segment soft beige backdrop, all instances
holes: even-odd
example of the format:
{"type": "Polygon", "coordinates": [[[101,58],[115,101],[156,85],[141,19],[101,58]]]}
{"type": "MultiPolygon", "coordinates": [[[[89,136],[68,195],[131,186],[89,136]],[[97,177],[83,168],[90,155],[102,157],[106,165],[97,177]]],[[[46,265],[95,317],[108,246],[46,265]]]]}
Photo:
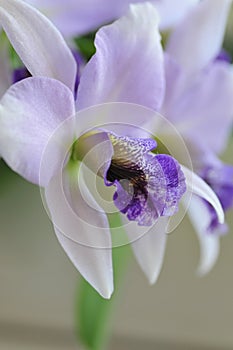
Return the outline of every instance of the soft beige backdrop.
{"type": "MultiPolygon", "coordinates": [[[[1,219],[0,250],[0,350],[81,349],[76,345],[73,333],[73,299],[79,276],[57,242],[50,223],[42,205],[39,192],[37,188],[10,174],[6,183],[4,171],[0,186],[0,215],[1,219]]],[[[163,270],[157,284],[151,288],[133,259],[130,264],[121,290],[113,326],[114,335],[110,349],[177,349],[199,349],[233,349],[233,277],[232,273],[233,259],[233,221],[230,213],[229,217],[232,229],[230,234],[222,239],[221,255],[215,269],[205,278],[196,278],[195,271],[198,261],[198,245],[196,237],[187,219],[183,222],[178,231],[170,236],[163,270]]],[[[231,159],[233,147],[231,147],[226,158],[231,159]]]]}

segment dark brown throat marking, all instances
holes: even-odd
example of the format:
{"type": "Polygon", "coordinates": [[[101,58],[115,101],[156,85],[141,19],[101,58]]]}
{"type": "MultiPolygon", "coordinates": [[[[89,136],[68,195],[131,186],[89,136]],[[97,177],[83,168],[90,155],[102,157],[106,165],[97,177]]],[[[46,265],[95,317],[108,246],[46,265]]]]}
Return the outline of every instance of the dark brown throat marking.
{"type": "Polygon", "coordinates": [[[147,184],[146,177],[142,169],[141,169],[134,163],[124,159],[112,159],[111,164],[108,170],[107,175],[107,180],[110,182],[114,182],[115,180],[119,181],[124,179],[129,181],[128,187],[129,185],[133,186],[134,190],[134,196],[137,196],[139,194],[143,194],[147,197],[147,187],[146,189],[147,184]]]}

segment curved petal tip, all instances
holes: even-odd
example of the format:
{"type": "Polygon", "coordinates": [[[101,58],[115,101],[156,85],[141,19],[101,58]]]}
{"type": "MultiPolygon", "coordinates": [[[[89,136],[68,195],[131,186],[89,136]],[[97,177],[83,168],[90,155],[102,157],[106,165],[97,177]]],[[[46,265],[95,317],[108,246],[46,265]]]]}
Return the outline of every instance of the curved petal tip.
{"type": "Polygon", "coordinates": [[[184,166],[180,166],[185,176],[186,180],[187,190],[196,195],[204,199],[212,205],[216,212],[220,224],[223,224],[225,219],[224,211],[220,202],[216,194],[215,193],[207,183],[200,177],[184,166]]]}
{"type": "Polygon", "coordinates": [[[192,223],[194,227],[199,241],[200,249],[200,260],[199,265],[197,269],[197,275],[202,276],[206,275],[212,269],[216,262],[219,254],[220,244],[219,240],[220,238],[219,236],[213,233],[207,232],[207,226],[208,228],[210,218],[208,209],[203,200],[197,197],[198,196],[193,196],[191,201],[189,205],[188,213],[192,223]]]}

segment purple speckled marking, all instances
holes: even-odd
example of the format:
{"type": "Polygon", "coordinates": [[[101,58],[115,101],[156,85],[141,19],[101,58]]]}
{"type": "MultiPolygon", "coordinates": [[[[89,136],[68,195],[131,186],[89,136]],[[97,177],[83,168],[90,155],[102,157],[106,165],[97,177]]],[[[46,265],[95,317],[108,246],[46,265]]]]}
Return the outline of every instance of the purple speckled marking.
{"type": "Polygon", "coordinates": [[[157,220],[159,216],[172,216],[178,209],[179,201],[186,190],[185,179],[183,174],[177,161],[168,155],[156,155],[149,152],[157,146],[156,141],[149,139],[139,139],[127,137],[119,137],[110,133],[110,138],[112,142],[114,150],[114,155],[106,176],[105,181],[106,185],[116,185],[116,190],[113,199],[116,206],[129,220],[134,221],[143,226],[150,226],[157,220]]]}

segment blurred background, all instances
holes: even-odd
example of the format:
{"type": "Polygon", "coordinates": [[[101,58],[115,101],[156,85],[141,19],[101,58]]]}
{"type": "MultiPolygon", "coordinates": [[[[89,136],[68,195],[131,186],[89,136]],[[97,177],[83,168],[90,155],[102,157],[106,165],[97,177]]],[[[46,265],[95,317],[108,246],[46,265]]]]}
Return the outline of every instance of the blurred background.
{"type": "MultiPolygon", "coordinates": [[[[233,219],[232,212],[227,216],[230,227],[229,234],[221,239],[221,253],[215,268],[206,276],[200,279],[195,273],[199,258],[199,248],[196,236],[187,218],[182,223],[176,231],[169,236],[164,265],[157,285],[150,287],[132,256],[129,266],[126,266],[125,276],[118,294],[112,321],[113,336],[109,346],[109,350],[122,349],[196,350],[233,349],[233,276],[232,272],[233,260],[233,219]]],[[[64,349],[68,350],[81,349],[74,331],[74,301],[80,278],[79,274],[70,262],[57,241],[50,222],[42,204],[39,189],[23,180],[8,169],[4,163],[0,160],[0,218],[1,222],[0,237],[0,350],[29,350],[64,349]]],[[[233,36],[233,17],[229,22],[225,45],[228,51],[232,52],[233,36]]],[[[224,161],[233,162],[233,139],[224,157],[224,161]]]]}

